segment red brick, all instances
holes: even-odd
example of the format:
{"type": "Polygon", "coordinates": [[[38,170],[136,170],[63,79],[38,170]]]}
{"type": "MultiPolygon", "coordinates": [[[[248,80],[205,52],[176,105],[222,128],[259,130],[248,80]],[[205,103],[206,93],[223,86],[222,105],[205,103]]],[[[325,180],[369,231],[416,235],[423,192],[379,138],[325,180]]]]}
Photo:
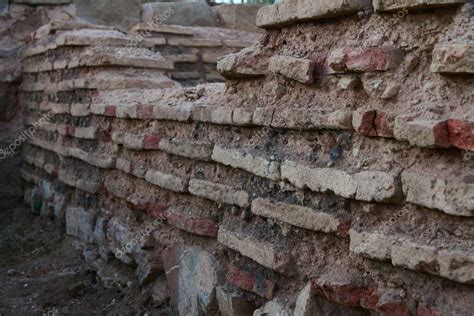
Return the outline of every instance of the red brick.
{"type": "Polygon", "coordinates": [[[435,310],[430,308],[429,306],[423,305],[422,304],[418,306],[416,312],[416,316],[441,316],[443,315],[439,312],[435,310]]]}
{"type": "Polygon", "coordinates": [[[73,126],[68,125],[67,128],[67,135],[70,136],[74,137],[75,133],[75,127],[73,126]]]}
{"type": "Polygon", "coordinates": [[[395,49],[388,47],[375,47],[371,48],[357,49],[348,48],[336,50],[332,52],[328,61],[331,68],[336,71],[366,72],[385,71],[393,68],[400,63],[402,54],[400,50],[395,49]]]}
{"type": "Polygon", "coordinates": [[[374,288],[365,286],[361,286],[350,283],[339,283],[341,282],[329,283],[316,279],[312,281],[312,290],[317,293],[322,294],[328,299],[337,303],[349,306],[357,306],[375,310],[378,300],[378,296],[375,292],[374,288]]]}
{"type": "Polygon", "coordinates": [[[234,266],[230,266],[226,277],[229,282],[242,289],[247,291],[252,292],[269,300],[272,299],[275,292],[276,286],[272,281],[258,277],[250,273],[243,271],[238,268],[234,266]]]}
{"type": "Polygon", "coordinates": [[[376,111],[372,110],[371,111],[367,111],[363,113],[362,112],[360,126],[356,127],[359,134],[366,136],[374,137],[377,136],[377,132],[375,128],[375,125],[376,111]]]}
{"type": "Polygon", "coordinates": [[[387,48],[367,48],[359,51],[359,50],[350,51],[345,58],[345,63],[348,70],[353,71],[362,72],[385,71],[389,69],[394,68],[397,64],[399,52],[391,48],[387,48]]]}
{"type": "Polygon", "coordinates": [[[356,127],[358,133],[365,136],[374,137],[376,136],[381,137],[391,138],[394,136],[393,127],[393,118],[387,114],[388,113],[372,110],[362,113],[361,119],[360,126],[356,127]]]}
{"type": "Polygon", "coordinates": [[[174,212],[170,212],[172,213],[168,217],[168,223],[178,228],[193,234],[204,236],[217,237],[218,228],[213,221],[209,219],[201,218],[186,214],[174,212]]]}
{"type": "Polygon", "coordinates": [[[146,149],[158,149],[161,138],[160,136],[156,135],[145,135],[143,146],[146,149]]]}
{"type": "Polygon", "coordinates": [[[153,111],[153,106],[149,105],[137,105],[137,118],[143,119],[147,119],[152,117],[153,111]]]}
{"type": "Polygon", "coordinates": [[[453,119],[449,119],[447,124],[449,132],[449,138],[452,145],[459,148],[467,150],[474,151],[474,123],[469,121],[453,119]]]}
{"type": "Polygon", "coordinates": [[[104,115],[107,116],[115,117],[116,115],[116,106],[106,106],[105,110],[104,115]]]}

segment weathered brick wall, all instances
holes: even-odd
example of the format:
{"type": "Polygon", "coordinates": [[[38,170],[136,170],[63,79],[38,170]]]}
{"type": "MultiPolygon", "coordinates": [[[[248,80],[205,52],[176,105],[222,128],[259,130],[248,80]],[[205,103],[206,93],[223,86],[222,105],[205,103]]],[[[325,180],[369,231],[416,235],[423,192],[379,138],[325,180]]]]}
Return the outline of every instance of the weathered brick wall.
{"type": "Polygon", "coordinates": [[[22,182],[19,171],[21,160],[20,154],[21,150],[20,146],[21,142],[18,138],[22,131],[23,125],[23,116],[18,100],[18,90],[21,80],[22,67],[20,57],[25,38],[39,27],[52,19],[69,20],[75,16],[75,8],[70,5],[56,5],[55,1],[43,1],[34,6],[24,0],[20,5],[18,0],[8,6],[8,1],[1,7],[0,16],[0,172],[2,176],[0,180],[0,211],[16,207],[22,201],[22,182]]]}
{"type": "Polygon", "coordinates": [[[131,56],[113,59],[114,46],[126,45],[124,35],[112,30],[88,31],[56,31],[54,35],[42,37],[27,52],[24,63],[32,66],[21,87],[30,124],[52,109],[55,116],[34,135],[24,149],[24,177],[30,184],[25,197],[35,210],[66,223],[66,231],[85,243],[85,253],[103,280],[121,286],[133,281],[153,289],[153,299],[160,304],[169,299],[182,315],[260,315],[471,315],[474,298],[474,267],[473,102],[473,7],[460,1],[307,1],[301,0],[265,7],[259,12],[257,23],[267,31],[260,43],[219,60],[218,69],[228,81],[184,89],[163,75],[170,70],[160,55],[140,55],[138,47],[131,56]]]}
{"type": "Polygon", "coordinates": [[[167,59],[174,62],[175,67],[171,75],[173,79],[187,86],[194,86],[200,83],[213,82],[223,82],[224,78],[216,71],[217,60],[225,55],[237,52],[244,48],[252,45],[259,41],[260,34],[249,32],[213,27],[191,27],[175,25],[161,25],[154,23],[142,23],[132,27],[131,34],[140,38],[147,38],[155,41],[155,50],[161,53],[167,59]]]}

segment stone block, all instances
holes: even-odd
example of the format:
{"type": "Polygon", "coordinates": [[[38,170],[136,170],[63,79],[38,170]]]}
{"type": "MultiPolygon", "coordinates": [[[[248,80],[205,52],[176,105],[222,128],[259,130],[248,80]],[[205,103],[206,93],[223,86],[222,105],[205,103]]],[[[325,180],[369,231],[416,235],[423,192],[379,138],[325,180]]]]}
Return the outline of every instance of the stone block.
{"type": "Polygon", "coordinates": [[[209,253],[197,246],[193,246],[184,250],[179,260],[178,290],[179,288],[177,307],[179,315],[188,315],[192,316],[207,315],[212,315],[216,313],[218,309],[216,296],[217,276],[217,271],[218,267],[216,259],[209,253]]]}
{"type": "Polygon", "coordinates": [[[66,210],[66,232],[70,235],[78,238],[82,241],[86,243],[93,243],[94,239],[94,234],[95,218],[94,214],[87,211],[83,208],[77,207],[68,207],[66,210]]]}

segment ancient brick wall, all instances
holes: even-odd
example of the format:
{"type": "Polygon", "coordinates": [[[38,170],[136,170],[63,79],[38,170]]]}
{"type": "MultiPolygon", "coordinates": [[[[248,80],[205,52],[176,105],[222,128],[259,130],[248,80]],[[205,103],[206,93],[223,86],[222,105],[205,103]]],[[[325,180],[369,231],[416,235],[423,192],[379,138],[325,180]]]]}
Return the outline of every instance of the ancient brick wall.
{"type": "Polygon", "coordinates": [[[66,26],[49,26],[26,53],[22,94],[30,127],[51,110],[52,116],[25,145],[23,177],[29,182],[25,197],[35,211],[64,223],[68,233],[83,241],[86,256],[104,282],[120,287],[132,281],[151,289],[157,305],[170,300],[180,315],[471,315],[474,298],[474,233],[473,134],[474,114],[473,7],[464,1],[426,0],[400,1],[290,1],[260,9],[256,23],[267,31],[260,43],[219,60],[218,69],[228,81],[184,89],[168,78],[169,64],[158,54],[149,55],[137,47],[131,54],[116,58],[114,46],[125,46],[129,38],[113,30],[65,30],[66,26]]]}
{"type": "Polygon", "coordinates": [[[140,37],[147,38],[155,42],[155,46],[154,50],[159,52],[167,59],[174,62],[175,68],[170,74],[173,79],[187,86],[194,86],[200,83],[213,82],[223,82],[224,78],[216,71],[217,60],[225,55],[237,52],[244,48],[255,44],[261,36],[257,33],[213,27],[192,27],[151,23],[140,23],[132,28],[131,34],[140,37]]]}

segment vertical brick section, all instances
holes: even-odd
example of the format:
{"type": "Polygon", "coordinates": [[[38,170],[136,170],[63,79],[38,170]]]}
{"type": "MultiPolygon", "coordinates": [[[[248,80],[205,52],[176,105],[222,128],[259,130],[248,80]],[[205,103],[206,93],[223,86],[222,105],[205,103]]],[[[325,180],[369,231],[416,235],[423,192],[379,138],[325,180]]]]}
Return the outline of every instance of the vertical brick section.
{"type": "Polygon", "coordinates": [[[271,281],[264,278],[239,269],[239,268],[234,266],[230,266],[226,276],[227,281],[242,289],[247,291],[252,292],[269,300],[273,298],[276,289],[276,285],[271,281]]]}

